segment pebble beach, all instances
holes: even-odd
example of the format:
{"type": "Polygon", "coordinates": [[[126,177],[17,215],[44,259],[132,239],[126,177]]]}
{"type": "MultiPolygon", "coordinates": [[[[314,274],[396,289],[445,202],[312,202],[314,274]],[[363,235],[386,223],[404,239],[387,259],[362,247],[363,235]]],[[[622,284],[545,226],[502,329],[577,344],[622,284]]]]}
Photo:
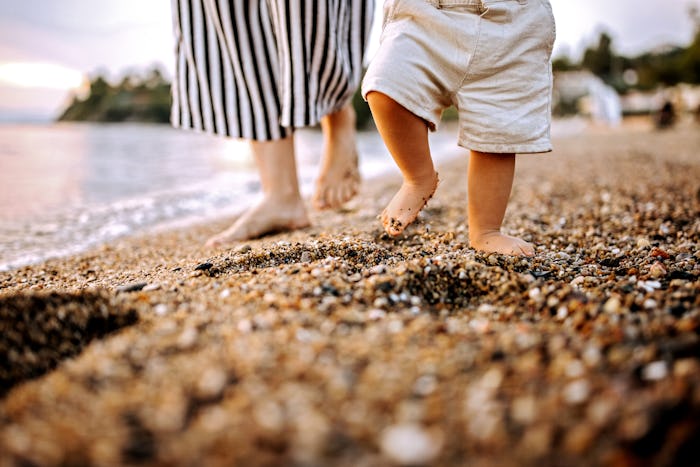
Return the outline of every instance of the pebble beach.
{"type": "Polygon", "coordinates": [[[401,183],[398,178],[366,180],[359,196],[340,211],[310,213],[313,226],[209,251],[202,246],[207,238],[232,223],[230,219],[121,239],[80,254],[0,273],[0,467],[37,465],[279,466],[651,466],[700,465],[700,140],[700,126],[690,122],[662,132],[645,125],[626,125],[618,129],[592,129],[556,138],[553,154],[520,156],[504,230],[537,245],[533,258],[486,255],[469,248],[466,224],[466,152],[438,166],[441,184],[417,222],[396,240],[383,233],[377,217],[401,183]]]}

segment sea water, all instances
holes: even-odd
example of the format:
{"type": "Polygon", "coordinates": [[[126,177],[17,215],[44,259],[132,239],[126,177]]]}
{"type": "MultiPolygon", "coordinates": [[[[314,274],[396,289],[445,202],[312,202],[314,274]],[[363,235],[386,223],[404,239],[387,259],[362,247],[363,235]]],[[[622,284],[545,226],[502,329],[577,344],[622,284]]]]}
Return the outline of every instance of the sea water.
{"type": "MultiPolygon", "coordinates": [[[[51,123],[47,124],[0,124],[0,271],[80,252],[113,239],[174,223],[193,223],[235,214],[256,201],[260,194],[260,186],[253,160],[245,144],[235,140],[173,129],[165,125],[127,124],[51,123]]],[[[317,129],[297,131],[296,144],[301,189],[304,196],[311,196],[322,147],[322,135],[317,129]]],[[[398,172],[375,130],[359,133],[360,171],[365,180],[398,172]]],[[[438,162],[458,153],[454,131],[446,130],[431,137],[431,145],[438,162]]]]}

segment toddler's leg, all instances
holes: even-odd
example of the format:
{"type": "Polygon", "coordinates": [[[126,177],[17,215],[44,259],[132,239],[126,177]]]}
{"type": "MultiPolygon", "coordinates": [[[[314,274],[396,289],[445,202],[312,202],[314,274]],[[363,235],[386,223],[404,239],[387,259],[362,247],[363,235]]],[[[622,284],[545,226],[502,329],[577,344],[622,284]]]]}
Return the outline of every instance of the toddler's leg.
{"type": "Polygon", "coordinates": [[[392,236],[400,235],[408,225],[416,219],[417,215],[434,193],[438,183],[438,177],[431,158],[428,140],[428,129],[424,121],[383,93],[377,92],[369,92],[367,98],[378,129],[388,149],[403,175],[403,185],[383,212],[381,218],[385,231],[392,236]]]}
{"type": "Polygon", "coordinates": [[[515,167],[515,154],[494,154],[471,151],[468,173],[468,209],[469,237],[471,246],[478,250],[506,254],[532,256],[534,252],[534,248],[531,244],[520,239],[502,234],[500,230],[505,213],[513,182],[515,167]]]}

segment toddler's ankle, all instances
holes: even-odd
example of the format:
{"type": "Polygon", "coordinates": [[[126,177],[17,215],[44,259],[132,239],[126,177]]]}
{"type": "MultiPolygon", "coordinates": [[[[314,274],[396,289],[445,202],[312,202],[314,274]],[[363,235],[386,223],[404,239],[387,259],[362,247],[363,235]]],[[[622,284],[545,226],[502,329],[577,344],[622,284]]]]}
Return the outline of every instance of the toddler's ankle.
{"type": "Polygon", "coordinates": [[[533,256],[535,252],[534,247],[531,243],[525,241],[519,238],[506,235],[500,232],[500,230],[488,229],[490,230],[481,231],[477,233],[470,233],[469,237],[470,241],[470,246],[475,249],[487,253],[494,253],[518,256],[533,256]]]}
{"type": "Polygon", "coordinates": [[[478,231],[473,231],[470,228],[468,237],[471,245],[480,244],[486,241],[490,238],[496,237],[502,235],[500,229],[489,229],[478,231]]]}
{"type": "Polygon", "coordinates": [[[428,173],[410,177],[404,176],[403,183],[406,185],[414,188],[434,190],[437,186],[439,182],[439,177],[437,172],[433,171],[432,173],[428,173]]]}

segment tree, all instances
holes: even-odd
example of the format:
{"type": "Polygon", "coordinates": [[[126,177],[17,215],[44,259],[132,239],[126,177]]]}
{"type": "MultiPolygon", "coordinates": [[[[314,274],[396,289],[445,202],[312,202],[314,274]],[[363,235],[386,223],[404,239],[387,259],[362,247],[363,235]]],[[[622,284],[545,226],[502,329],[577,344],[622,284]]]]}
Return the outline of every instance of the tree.
{"type": "Polygon", "coordinates": [[[612,38],[605,32],[600,34],[597,48],[588,48],[584,53],[582,66],[601,78],[608,84],[612,84],[615,79],[614,73],[615,69],[614,65],[616,58],[612,50],[612,38]]]}
{"type": "Polygon", "coordinates": [[[684,52],[680,59],[681,77],[683,81],[691,83],[700,83],[700,27],[696,29],[694,40],[688,48],[684,52]]]}
{"type": "Polygon", "coordinates": [[[580,69],[580,65],[572,62],[568,56],[560,56],[553,59],[552,64],[552,68],[554,72],[571,71],[580,69]]]}

